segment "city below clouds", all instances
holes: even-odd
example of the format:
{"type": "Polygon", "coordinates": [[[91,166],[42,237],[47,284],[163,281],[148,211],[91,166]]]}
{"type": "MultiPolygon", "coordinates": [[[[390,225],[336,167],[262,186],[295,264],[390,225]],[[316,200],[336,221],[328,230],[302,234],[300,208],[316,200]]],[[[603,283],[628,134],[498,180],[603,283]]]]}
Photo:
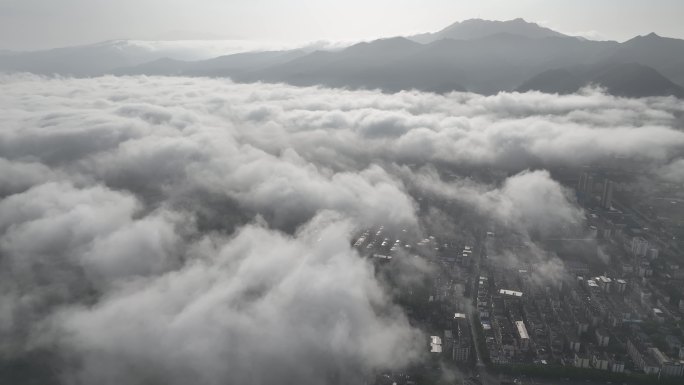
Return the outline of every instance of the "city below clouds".
{"type": "MultiPolygon", "coordinates": [[[[528,92],[484,96],[468,93],[437,94],[408,91],[394,94],[272,84],[239,84],[223,79],[164,77],[49,78],[26,74],[2,76],[0,151],[0,255],[2,356],[15,358],[28,348],[50,351],[60,363],[58,380],[67,383],[138,383],[144,379],[167,384],[323,383],[331,378],[354,383],[379,370],[397,369],[423,360],[425,331],[411,324],[375,274],[373,265],[350,246],[350,239],[364,229],[381,225],[415,240],[443,230],[440,210],[423,213],[419,197],[461,206],[464,214],[514,234],[529,245],[536,282],[568,279],[559,258],[536,244],[538,237],[581,225],[584,215],[573,194],[541,169],[561,165],[572,167],[629,158],[654,180],[684,182],[678,170],[684,145],[681,102],[674,98],[627,99],[606,95],[596,88],[565,96],[528,92]],[[474,175],[494,167],[505,171],[501,180],[487,182],[476,177],[446,176],[444,170],[474,175]]],[[[407,279],[425,274],[418,261],[395,268],[407,279]]]]}

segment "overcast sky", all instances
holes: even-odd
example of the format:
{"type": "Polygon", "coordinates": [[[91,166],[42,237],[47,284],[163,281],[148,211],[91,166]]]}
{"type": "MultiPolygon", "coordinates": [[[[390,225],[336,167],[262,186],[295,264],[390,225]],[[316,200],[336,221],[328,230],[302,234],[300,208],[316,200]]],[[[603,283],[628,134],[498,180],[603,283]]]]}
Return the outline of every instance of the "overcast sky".
{"type": "Polygon", "coordinates": [[[605,39],[625,40],[637,35],[655,32],[664,36],[684,38],[684,24],[680,21],[684,12],[684,1],[680,0],[456,0],[253,0],[247,1],[219,0],[0,0],[0,49],[34,49],[88,43],[117,38],[150,39],[239,39],[299,42],[318,40],[355,40],[437,30],[456,21],[472,18],[506,20],[521,17],[565,33],[605,39]]]}

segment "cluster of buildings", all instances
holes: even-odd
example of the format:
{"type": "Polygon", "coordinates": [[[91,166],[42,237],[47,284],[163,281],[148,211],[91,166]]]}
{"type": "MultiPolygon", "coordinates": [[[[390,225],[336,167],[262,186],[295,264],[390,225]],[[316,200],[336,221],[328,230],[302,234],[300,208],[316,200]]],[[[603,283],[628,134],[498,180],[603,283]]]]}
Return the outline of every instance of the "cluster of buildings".
{"type": "MultiPolygon", "coordinates": [[[[681,324],[684,313],[684,300],[673,301],[671,294],[663,289],[662,282],[671,279],[674,287],[682,286],[676,265],[664,276],[654,268],[665,246],[655,231],[644,225],[643,219],[615,200],[614,191],[616,183],[584,172],[577,184],[578,201],[588,210],[587,223],[588,235],[567,237],[578,243],[569,245],[579,251],[584,247],[598,251],[577,260],[563,259],[565,274],[563,279],[538,279],[545,273],[534,270],[538,267],[518,261],[518,265],[505,265],[495,258],[482,264],[478,277],[476,305],[491,362],[497,364],[516,364],[559,365],[621,373],[643,373],[669,377],[684,377],[684,350],[680,341],[684,336],[681,324]]],[[[522,250],[519,244],[502,242],[504,250],[522,250]]]]}
{"type": "MultiPolygon", "coordinates": [[[[580,202],[588,202],[593,198],[596,191],[597,179],[593,174],[585,172],[581,174],[576,189],[580,202]]],[[[603,209],[610,210],[612,207],[613,194],[614,186],[614,182],[607,178],[604,178],[600,184],[601,186],[600,205],[603,209]]]]}
{"type": "Polygon", "coordinates": [[[477,311],[484,335],[490,359],[495,364],[505,364],[515,361],[515,357],[529,350],[529,335],[522,318],[521,306],[522,292],[505,289],[494,289],[487,276],[480,276],[477,285],[477,311]]]}
{"type": "Polygon", "coordinates": [[[517,364],[560,365],[622,373],[626,371],[669,376],[684,376],[684,350],[677,336],[668,335],[668,349],[658,348],[641,325],[661,325],[665,322],[662,315],[647,302],[642,302],[638,287],[621,278],[616,279],[603,275],[591,277],[577,276],[574,281],[562,281],[555,284],[550,282],[545,287],[530,282],[530,273],[525,269],[512,270],[498,267],[493,264],[483,271],[489,274],[478,277],[477,309],[490,361],[495,364],[517,364]]]}
{"type": "Polygon", "coordinates": [[[475,257],[474,239],[470,238],[458,240],[452,239],[443,239],[432,236],[420,239],[406,240],[410,238],[403,230],[400,238],[381,226],[376,229],[369,229],[360,234],[353,242],[353,246],[361,254],[379,263],[387,263],[396,258],[414,258],[418,256],[433,267],[434,276],[430,277],[430,284],[425,296],[423,305],[414,309],[406,309],[408,313],[428,324],[433,331],[427,344],[429,353],[439,360],[447,359],[456,363],[467,363],[473,360],[473,342],[470,321],[467,311],[469,301],[464,295],[465,283],[469,278],[469,272],[475,257]]]}
{"type": "Polygon", "coordinates": [[[382,260],[389,260],[399,255],[418,255],[429,258],[434,262],[441,262],[467,268],[473,264],[473,252],[472,239],[469,244],[458,241],[437,238],[433,236],[417,240],[411,240],[405,229],[400,231],[400,237],[381,226],[376,229],[367,229],[354,240],[353,247],[358,250],[359,254],[382,260]]]}
{"type": "Polygon", "coordinates": [[[621,300],[607,300],[592,294],[591,298],[597,298],[598,309],[610,311],[615,302],[620,306],[610,325],[615,333],[620,334],[621,346],[626,352],[633,370],[663,376],[684,376],[684,352],[680,341],[684,334],[681,324],[684,313],[684,296],[681,289],[684,278],[684,269],[680,269],[677,259],[682,257],[681,251],[667,239],[674,239],[658,215],[646,215],[638,209],[615,201],[613,195],[614,183],[605,178],[600,198],[592,174],[585,173],[580,176],[577,187],[578,199],[590,213],[588,223],[599,243],[611,251],[608,266],[615,273],[623,278],[615,279],[601,276],[585,280],[590,293],[604,293],[616,295],[621,300]],[[667,286],[679,289],[678,299],[672,299],[672,293],[665,290],[667,286]]]}
{"type": "MultiPolygon", "coordinates": [[[[640,274],[638,270],[625,272],[621,267],[610,268],[610,263],[577,263],[564,265],[564,277],[543,277],[549,273],[532,263],[524,263],[522,258],[498,255],[498,248],[510,253],[512,249],[523,254],[530,251],[504,236],[497,244],[488,245],[488,253],[480,267],[475,301],[488,355],[492,363],[504,365],[513,364],[558,365],[620,373],[644,373],[665,376],[682,376],[684,368],[684,350],[679,342],[684,333],[678,325],[684,312],[668,304],[668,298],[650,283],[649,277],[640,274]],[[607,270],[598,270],[595,266],[600,266],[607,270]]],[[[621,245],[628,260],[647,256],[652,248],[652,244],[635,241],[633,252],[631,243],[621,245]]]]}
{"type": "MultiPolygon", "coordinates": [[[[469,300],[464,296],[465,284],[469,277],[469,269],[472,265],[474,246],[455,241],[444,241],[440,242],[430,237],[419,242],[433,247],[436,252],[431,258],[427,258],[437,272],[431,281],[431,294],[427,301],[434,303],[436,309],[431,324],[435,326],[444,326],[441,335],[443,341],[441,355],[436,358],[449,360],[458,364],[467,364],[474,360],[473,341],[469,315],[467,311],[469,307],[469,300]]],[[[435,353],[431,348],[431,352],[435,353]]]]}
{"type": "Polygon", "coordinates": [[[680,377],[684,375],[684,350],[681,349],[681,344],[679,344],[679,355],[680,357],[673,359],[652,344],[645,333],[638,331],[628,338],[627,345],[627,350],[636,367],[647,374],[654,374],[666,376],[675,376],[680,377]]]}
{"type": "MultiPolygon", "coordinates": [[[[576,186],[578,202],[587,210],[585,233],[567,238],[599,251],[576,260],[561,257],[564,277],[545,277],[541,267],[517,258],[513,264],[503,263],[488,254],[488,240],[501,238],[488,231],[483,245],[472,239],[442,239],[432,236],[410,241],[405,234],[391,236],[384,228],[365,231],[352,244],[362,254],[380,262],[419,255],[435,267],[428,292],[420,294],[424,304],[408,310],[429,325],[430,337],[426,349],[433,357],[458,363],[473,362],[478,352],[496,365],[520,364],[564,366],[618,373],[641,373],[669,377],[684,377],[684,330],[680,327],[684,313],[684,296],[674,297],[664,287],[663,282],[674,282],[674,287],[684,288],[684,271],[674,262],[662,265],[663,255],[672,255],[673,251],[660,235],[658,227],[622,202],[622,185],[609,178],[582,172],[576,186]],[[483,346],[475,338],[476,333],[482,333],[483,346]]],[[[524,247],[504,240],[502,249],[525,253],[524,247]]]]}
{"type": "Polygon", "coordinates": [[[472,336],[467,315],[464,313],[455,313],[452,324],[450,329],[445,329],[442,335],[434,335],[430,337],[430,352],[439,354],[458,363],[467,363],[473,358],[471,354],[473,349],[472,340],[472,336]]]}

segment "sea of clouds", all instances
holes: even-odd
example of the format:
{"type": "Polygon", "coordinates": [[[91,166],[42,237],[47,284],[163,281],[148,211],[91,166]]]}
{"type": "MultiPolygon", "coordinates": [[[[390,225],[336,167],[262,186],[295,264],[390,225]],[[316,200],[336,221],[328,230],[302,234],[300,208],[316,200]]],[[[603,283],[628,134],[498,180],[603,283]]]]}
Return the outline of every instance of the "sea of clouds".
{"type": "Polygon", "coordinates": [[[684,106],[675,98],[623,99],[590,88],[573,95],[501,93],[492,97],[459,92],[444,95],[407,91],[394,94],[272,84],[237,84],[225,79],[158,77],[49,78],[22,74],[0,76],[0,357],[11,358],[46,348],[60,356],[59,380],[65,383],[243,384],[353,382],[378,369],[399,368],[422,359],[426,341],[424,333],[413,326],[374,275],[374,267],[351,248],[350,241],[361,229],[381,225],[423,236],[432,220],[421,213],[418,197],[426,196],[467,206],[489,221],[525,234],[582,223],[583,214],[570,191],[552,178],[545,168],[559,165],[578,166],[619,159],[637,162],[657,179],[684,182],[684,106]],[[506,171],[501,180],[487,183],[465,176],[493,168],[506,171]]]}

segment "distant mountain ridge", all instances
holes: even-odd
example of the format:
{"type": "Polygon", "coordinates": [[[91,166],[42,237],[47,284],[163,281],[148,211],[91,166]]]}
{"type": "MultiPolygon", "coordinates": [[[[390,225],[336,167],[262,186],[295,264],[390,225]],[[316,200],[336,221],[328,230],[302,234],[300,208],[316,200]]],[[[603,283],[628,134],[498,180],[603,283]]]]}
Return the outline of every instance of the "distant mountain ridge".
{"type": "Polygon", "coordinates": [[[581,88],[588,85],[602,86],[608,93],[619,96],[634,97],[665,96],[675,96],[684,99],[684,88],[676,84],[651,67],[635,63],[621,63],[604,67],[573,69],[565,68],[549,70],[538,74],[521,85],[516,90],[522,92],[534,90],[550,93],[567,94],[576,92],[581,88]]]}
{"type": "Polygon", "coordinates": [[[155,55],[142,48],[125,44],[125,41],[114,40],[94,44],[81,46],[58,48],[40,51],[0,53],[0,70],[31,72],[39,74],[56,74],[80,76],[94,76],[118,67],[129,66],[158,59],[155,55]]]}
{"type": "Polygon", "coordinates": [[[125,46],[121,48],[106,44],[27,53],[0,54],[0,70],[90,76],[102,74],[230,77],[237,82],[282,82],[300,86],[321,85],[334,87],[378,89],[388,93],[411,89],[435,92],[465,91],[492,94],[502,91],[531,90],[562,93],[573,92],[587,84],[603,86],[608,92],[629,97],[668,95],[683,97],[684,73],[684,40],[661,37],[655,34],[640,36],[623,43],[611,41],[595,41],[569,36],[521,19],[500,22],[475,19],[456,23],[435,33],[389,38],[359,43],[337,51],[307,51],[300,49],[280,51],[247,52],[198,61],[185,61],[153,56],[125,46]]]}

